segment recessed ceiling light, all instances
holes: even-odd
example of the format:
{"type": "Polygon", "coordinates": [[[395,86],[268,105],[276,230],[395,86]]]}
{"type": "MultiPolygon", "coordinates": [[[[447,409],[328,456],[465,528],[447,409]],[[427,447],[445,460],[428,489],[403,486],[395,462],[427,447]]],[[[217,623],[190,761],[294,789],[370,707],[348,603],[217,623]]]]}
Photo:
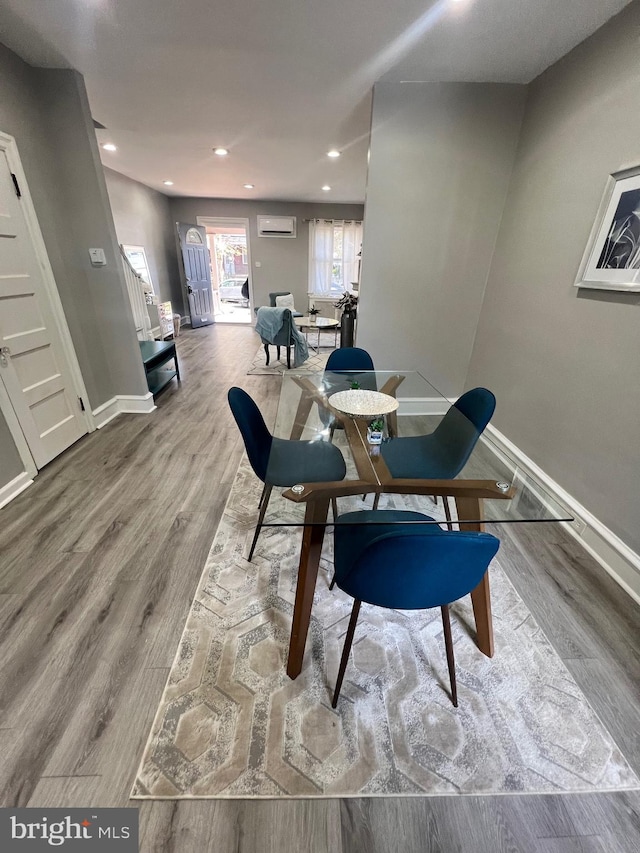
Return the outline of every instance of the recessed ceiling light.
{"type": "Polygon", "coordinates": [[[117,150],[117,146],[115,144],[111,143],[106,143],[102,145],[102,148],[107,151],[114,152],[117,150]]]}
{"type": "Polygon", "coordinates": [[[229,153],[228,149],[222,147],[218,147],[213,149],[215,154],[219,156],[225,156],[229,153]]]}
{"type": "Polygon", "coordinates": [[[331,158],[337,158],[341,156],[341,152],[335,149],[333,149],[327,152],[327,156],[331,158]]]}
{"type": "Polygon", "coordinates": [[[251,189],[255,188],[255,185],[251,184],[252,183],[248,183],[243,185],[243,187],[246,189],[251,189]]]}
{"type": "Polygon", "coordinates": [[[166,186],[172,186],[174,182],[170,180],[166,180],[162,183],[166,186]]]}
{"type": "Polygon", "coordinates": [[[323,185],[321,189],[324,191],[330,191],[331,189],[332,188],[328,185],[323,185]]]}

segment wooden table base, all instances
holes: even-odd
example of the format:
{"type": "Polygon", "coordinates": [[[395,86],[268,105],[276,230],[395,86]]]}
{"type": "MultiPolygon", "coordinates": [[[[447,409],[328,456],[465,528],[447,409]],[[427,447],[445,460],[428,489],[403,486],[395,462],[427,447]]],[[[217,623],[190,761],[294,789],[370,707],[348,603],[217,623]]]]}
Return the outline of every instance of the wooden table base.
{"type": "Polygon", "coordinates": [[[300,559],[293,620],[287,666],[287,673],[291,679],[295,679],[301,672],[317,577],[329,505],[329,499],[308,502],[305,514],[305,523],[312,525],[304,528],[300,559]]]}
{"type": "MultiPolygon", "coordinates": [[[[287,674],[294,680],[302,670],[304,653],[310,620],[330,500],[329,493],[325,490],[322,497],[306,502],[305,525],[300,557],[294,611],[287,666],[287,674]]],[[[491,607],[489,577],[488,571],[471,595],[476,627],[476,642],[480,650],[490,658],[494,653],[494,642],[491,607]]],[[[460,530],[483,531],[483,510],[482,499],[475,497],[455,497],[459,518],[470,520],[459,522],[460,530]]],[[[335,483],[336,488],[347,484],[335,483]]],[[[341,488],[343,494],[347,488],[341,488]]]]}

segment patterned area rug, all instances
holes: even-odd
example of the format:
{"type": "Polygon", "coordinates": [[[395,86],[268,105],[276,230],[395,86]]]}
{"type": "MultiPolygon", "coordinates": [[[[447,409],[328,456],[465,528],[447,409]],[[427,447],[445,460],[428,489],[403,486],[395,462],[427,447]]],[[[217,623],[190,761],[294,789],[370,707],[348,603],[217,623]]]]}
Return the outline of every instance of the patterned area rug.
{"type": "MultiPolygon", "coordinates": [[[[293,605],[301,534],[300,528],[265,528],[261,534],[252,564],[245,560],[253,530],[261,487],[245,460],[240,467],[210,553],[159,708],[132,793],[133,798],[249,798],[592,791],[639,787],[640,783],[500,567],[500,551],[491,568],[496,653],[492,660],[482,655],[473,642],[473,618],[469,599],[454,604],[452,614],[460,708],[451,705],[439,609],[422,612],[400,612],[363,605],[338,707],[334,712],[330,703],[352,601],[338,589],[327,589],[332,575],[332,534],[327,533],[302,674],[292,682],[284,672],[293,605]]],[[[387,506],[421,509],[441,518],[429,499],[389,495],[387,506]]],[[[273,492],[274,508],[282,519],[296,518],[300,509],[273,492]]],[[[340,512],[365,506],[359,498],[340,499],[340,512]]]]}
{"type": "MultiPolygon", "coordinates": [[[[317,333],[310,332],[309,359],[295,371],[310,372],[318,372],[323,370],[330,352],[334,350],[336,338],[333,331],[320,333],[320,346],[318,350],[314,349],[317,344],[317,333]]],[[[286,362],[286,349],[281,347],[281,360],[276,359],[276,346],[270,346],[270,363],[267,367],[265,363],[266,359],[263,346],[261,344],[246,375],[282,375],[288,370],[286,362]]]]}

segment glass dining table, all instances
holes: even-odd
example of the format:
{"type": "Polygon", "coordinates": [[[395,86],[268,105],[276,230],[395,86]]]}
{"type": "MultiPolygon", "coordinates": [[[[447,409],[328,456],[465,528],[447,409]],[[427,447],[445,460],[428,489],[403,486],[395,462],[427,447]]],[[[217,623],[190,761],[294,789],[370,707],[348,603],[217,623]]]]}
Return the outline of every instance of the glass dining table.
{"type": "MultiPolygon", "coordinates": [[[[313,605],[313,600],[326,528],[345,523],[355,527],[360,523],[352,510],[389,507],[418,509],[431,520],[398,522],[417,526],[435,524],[454,529],[479,531],[496,524],[572,521],[572,514],[553,497],[485,430],[454,478],[427,479],[411,476],[413,444],[404,439],[432,434],[447,413],[447,430],[452,442],[474,435],[475,426],[420,373],[413,371],[322,372],[314,373],[290,370],[283,377],[273,434],[276,438],[331,443],[343,454],[347,475],[341,480],[296,483],[289,488],[275,489],[261,524],[265,527],[284,527],[303,530],[287,665],[288,676],[294,680],[301,672],[313,605]],[[381,444],[371,443],[368,428],[373,420],[382,432],[381,444]]],[[[476,641],[480,650],[489,657],[494,653],[489,571],[471,595],[476,627],[476,641]]],[[[277,453],[275,441],[271,453],[274,463],[277,453]]],[[[368,512],[366,524],[376,523],[368,512]]]]}

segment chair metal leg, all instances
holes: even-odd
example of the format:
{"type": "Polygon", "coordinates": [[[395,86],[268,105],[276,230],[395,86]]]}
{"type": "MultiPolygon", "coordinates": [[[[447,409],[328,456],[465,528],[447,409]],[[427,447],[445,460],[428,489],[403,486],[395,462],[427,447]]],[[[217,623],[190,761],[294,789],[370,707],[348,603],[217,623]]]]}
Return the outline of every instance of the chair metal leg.
{"type": "Polygon", "coordinates": [[[277,352],[277,360],[280,360],[281,350],[281,348],[278,344],[276,348],[277,352]]]}
{"type": "Polygon", "coordinates": [[[258,506],[259,511],[260,510],[263,504],[264,499],[268,488],[266,483],[265,483],[262,491],[258,506]]]}
{"type": "Polygon", "coordinates": [[[270,361],[269,346],[269,345],[265,343],[264,348],[266,356],[266,366],[268,366],[270,361]]]}
{"type": "Polygon", "coordinates": [[[269,501],[272,489],[272,485],[265,485],[265,487],[261,501],[261,505],[259,515],[250,550],[247,560],[251,562],[255,548],[269,501]]]}
{"type": "Polygon", "coordinates": [[[333,442],[334,435],[336,427],[335,425],[335,421],[331,424],[330,428],[329,437],[329,442],[333,442]]]}
{"type": "MultiPolygon", "coordinates": [[[[335,498],[332,498],[331,501],[332,510],[334,522],[338,519],[337,501],[335,498]]],[[[335,583],[335,569],[334,574],[329,586],[329,590],[333,590],[335,583]]]]}
{"type": "Polygon", "coordinates": [[[332,703],[332,708],[336,708],[347,664],[351,647],[361,604],[361,600],[354,600],[351,616],[346,636],[337,680],[332,703]]]}
{"type": "Polygon", "coordinates": [[[380,494],[375,494],[372,508],[373,510],[377,510],[379,502],[380,496],[380,494]]]}
{"type": "Polygon", "coordinates": [[[447,659],[451,688],[452,701],[454,706],[458,708],[456,679],[455,670],[455,663],[448,604],[441,607],[447,659]]]}
{"type": "Polygon", "coordinates": [[[287,348],[287,368],[290,369],[291,367],[291,349],[288,345],[287,348]]]}
{"type": "Polygon", "coordinates": [[[445,514],[447,521],[447,526],[448,530],[453,530],[452,518],[451,515],[448,497],[445,495],[443,495],[443,502],[445,514]]]}

